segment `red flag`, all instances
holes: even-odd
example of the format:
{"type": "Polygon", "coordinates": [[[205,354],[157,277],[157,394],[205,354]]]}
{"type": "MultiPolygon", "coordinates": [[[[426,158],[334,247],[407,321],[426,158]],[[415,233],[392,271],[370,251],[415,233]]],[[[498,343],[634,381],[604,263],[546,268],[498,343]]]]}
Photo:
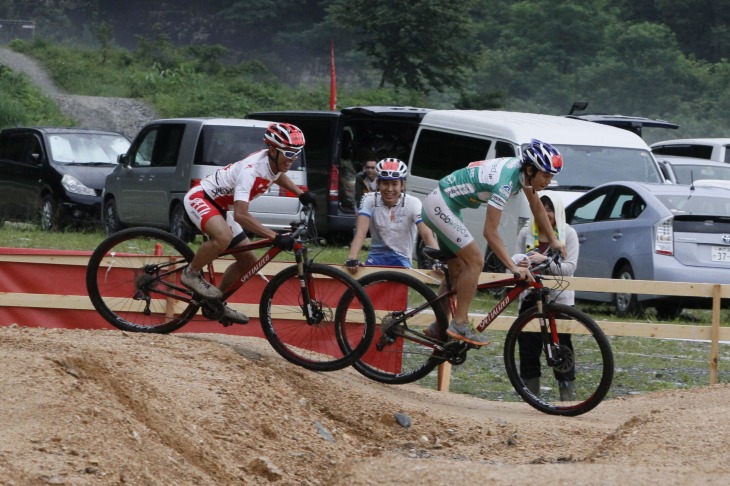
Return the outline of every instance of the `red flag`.
{"type": "Polygon", "coordinates": [[[337,97],[336,94],[336,78],[335,69],[334,46],[333,41],[331,41],[331,65],[330,74],[331,78],[330,83],[330,110],[335,110],[336,108],[337,97]]]}

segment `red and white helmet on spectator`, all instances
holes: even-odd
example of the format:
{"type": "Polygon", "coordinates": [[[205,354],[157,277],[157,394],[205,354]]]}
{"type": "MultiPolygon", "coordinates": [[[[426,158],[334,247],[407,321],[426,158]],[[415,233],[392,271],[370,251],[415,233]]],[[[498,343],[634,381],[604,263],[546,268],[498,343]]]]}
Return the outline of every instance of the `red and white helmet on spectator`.
{"type": "Polygon", "coordinates": [[[376,168],[378,179],[385,180],[405,180],[407,175],[407,167],[405,163],[396,158],[386,158],[381,160],[377,163],[376,168]]]}

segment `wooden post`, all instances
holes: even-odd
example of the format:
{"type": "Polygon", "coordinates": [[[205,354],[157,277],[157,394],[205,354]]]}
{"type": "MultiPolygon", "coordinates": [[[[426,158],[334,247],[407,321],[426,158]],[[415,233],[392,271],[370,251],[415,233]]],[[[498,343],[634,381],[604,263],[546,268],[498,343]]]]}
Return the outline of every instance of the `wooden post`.
{"type": "Polygon", "coordinates": [[[719,344],[720,322],[721,294],[721,285],[714,285],[712,291],[712,324],[711,331],[710,366],[709,373],[711,385],[718,383],[718,364],[719,344]]]}
{"type": "Polygon", "coordinates": [[[451,363],[447,362],[443,362],[442,364],[438,366],[437,390],[440,391],[449,392],[450,381],[451,373],[451,363]]]}

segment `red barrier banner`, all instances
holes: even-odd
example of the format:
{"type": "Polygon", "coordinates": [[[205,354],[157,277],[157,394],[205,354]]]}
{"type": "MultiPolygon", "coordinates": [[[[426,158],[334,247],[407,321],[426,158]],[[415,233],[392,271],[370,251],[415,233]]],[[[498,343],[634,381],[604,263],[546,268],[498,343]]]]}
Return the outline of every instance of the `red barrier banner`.
{"type": "MultiPolygon", "coordinates": [[[[98,314],[88,296],[86,286],[86,268],[91,252],[54,250],[0,248],[0,325],[7,326],[13,324],[29,327],[81,329],[116,329],[98,314]]],[[[251,320],[246,326],[236,324],[226,327],[206,319],[200,313],[177,332],[210,332],[244,336],[264,337],[258,317],[258,309],[261,295],[268,281],[268,276],[258,275],[249,281],[228,300],[228,304],[250,316],[251,320]]],[[[381,285],[370,295],[375,308],[392,311],[405,309],[407,298],[407,289],[400,287],[400,291],[388,290],[387,285],[381,285]]],[[[271,262],[263,269],[276,273],[292,263],[271,262]]],[[[336,346],[334,342],[321,343],[321,350],[336,346]]],[[[394,371],[400,367],[400,358],[392,365],[394,371]]],[[[227,264],[219,265],[216,261],[216,270],[222,271],[227,264]]],[[[327,285],[324,281],[317,285],[327,285]]]]}

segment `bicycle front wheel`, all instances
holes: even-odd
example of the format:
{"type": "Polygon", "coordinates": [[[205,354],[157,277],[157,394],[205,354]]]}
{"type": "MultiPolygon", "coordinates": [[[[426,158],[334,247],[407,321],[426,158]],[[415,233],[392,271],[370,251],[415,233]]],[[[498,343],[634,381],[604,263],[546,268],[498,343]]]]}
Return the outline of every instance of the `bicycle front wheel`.
{"type": "Polygon", "coordinates": [[[505,339],[504,358],[507,374],[516,392],[531,406],[547,414],[567,416],[581,415],[595,408],[605,397],[611,385],[614,371],[614,359],[608,340],[598,325],[587,315],[573,307],[557,304],[546,304],[541,315],[535,306],[519,316],[511,327],[505,339]],[[546,356],[544,340],[548,341],[551,357],[546,356]],[[547,327],[546,332],[541,332],[540,325],[542,320],[547,327]]]}
{"type": "Polygon", "coordinates": [[[194,256],[194,252],[180,240],[168,232],[157,229],[136,227],[120,231],[103,240],[90,257],[86,275],[87,289],[91,302],[103,318],[118,329],[134,332],[168,333],[180,328],[195,316],[199,307],[189,302],[191,295],[179,281],[182,270],[194,256]]]}
{"type": "Polygon", "coordinates": [[[371,302],[358,282],[339,269],[322,264],[312,263],[305,267],[304,287],[300,281],[296,265],[286,268],[271,279],[265,288],[261,300],[259,312],[263,332],[274,349],[288,361],[314,371],[335,371],[349,366],[363,355],[372,341],[375,330],[375,316],[371,302]],[[338,311],[337,306],[345,294],[352,295],[356,306],[338,311]],[[349,346],[343,347],[338,342],[337,335],[344,335],[349,346]],[[310,303],[307,310],[303,295],[308,292],[310,303]],[[307,314],[311,315],[311,320],[307,321],[307,314]]]}
{"type": "MultiPolygon", "coordinates": [[[[413,276],[401,272],[383,271],[367,275],[358,280],[365,290],[376,308],[376,319],[378,324],[373,342],[364,356],[356,361],[353,365],[358,372],[375,381],[388,384],[402,384],[414,382],[426,376],[444,361],[438,356],[434,341],[423,335],[424,329],[436,321],[439,335],[435,337],[442,342],[446,340],[445,330],[448,325],[448,317],[441,303],[435,303],[436,295],[430,287],[413,276]]],[[[349,302],[342,302],[341,305],[348,306],[349,302]]]]}

